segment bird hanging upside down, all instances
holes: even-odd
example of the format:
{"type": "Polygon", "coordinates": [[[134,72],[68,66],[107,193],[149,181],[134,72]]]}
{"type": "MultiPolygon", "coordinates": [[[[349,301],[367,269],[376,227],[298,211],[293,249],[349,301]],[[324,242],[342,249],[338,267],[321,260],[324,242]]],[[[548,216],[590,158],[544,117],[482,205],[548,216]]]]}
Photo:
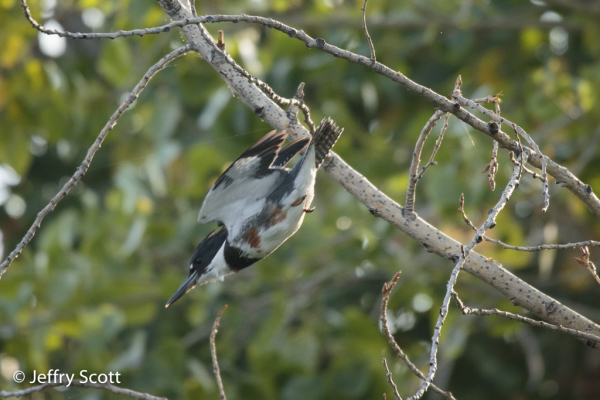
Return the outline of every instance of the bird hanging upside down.
{"type": "Polygon", "coordinates": [[[314,194],[316,172],[343,131],[329,117],[320,122],[312,139],[306,138],[296,140],[281,150],[282,145],[287,137],[286,131],[272,131],[250,147],[217,179],[205,198],[199,213],[199,223],[217,222],[222,228],[211,232],[197,247],[192,257],[187,278],[167,303],[166,308],[196,286],[244,269],[269,255],[298,230],[306,213],[314,211],[310,207],[314,194]],[[284,167],[291,158],[308,146],[300,161],[290,170],[284,167]]]}

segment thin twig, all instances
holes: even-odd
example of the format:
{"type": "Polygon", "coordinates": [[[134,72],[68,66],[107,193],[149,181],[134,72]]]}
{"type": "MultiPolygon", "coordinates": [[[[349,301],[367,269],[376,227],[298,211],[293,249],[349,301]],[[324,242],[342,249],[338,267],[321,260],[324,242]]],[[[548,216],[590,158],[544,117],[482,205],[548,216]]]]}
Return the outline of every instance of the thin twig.
{"type": "Polygon", "coordinates": [[[225,50],[224,31],[219,29],[218,34],[217,47],[221,49],[221,50],[225,50]]]}
{"type": "MultiPolygon", "coordinates": [[[[310,110],[302,100],[297,100],[295,95],[291,100],[278,95],[267,83],[253,76],[246,70],[234,61],[228,53],[224,51],[224,48],[219,47],[219,42],[215,42],[207,37],[206,38],[207,32],[201,28],[200,33],[205,39],[206,43],[209,43],[214,49],[216,53],[214,54],[219,54],[223,59],[250,82],[257,86],[272,100],[283,106],[291,106],[295,105],[301,109],[305,117],[304,120],[307,124],[312,135],[315,133],[315,128],[314,124],[310,118],[310,110]]],[[[255,113],[260,119],[265,109],[255,109],[255,113]]]]}
{"type": "MultiPolygon", "coordinates": [[[[524,153],[524,150],[518,133],[515,125],[513,123],[513,128],[516,134],[517,141],[519,146],[520,161],[518,161],[519,169],[518,183],[519,182],[522,176],[522,175],[524,167],[524,158],[528,158],[529,156],[530,155],[524,153]]],[[[544,182],[548,182],[546,181],[541,181],[544,182]]]]}
{"type": "Polygon", "coordinates": [[[503,247],[507,249],[519,251],[531,252],[535,252],[544,250],[559,249],[564,249],[579,248],[585,246],[600,246],[600,242],[591,240],[582,242],[563,244],[549,244],[534,246],[515,246],[509,245],[498,240],[494,239],[484,236],[484,240],[494,243],[503,247]]]}
{"type": "MultiPolygon", "coordinates": [[[[142,36],[148,34],[157,34],[168,31],[175,27],[182,27],[194,24],[228,22],[236,23],[242,22],[259,24],[286,33],[289,37],[298,39],[306,44],[310,48],[316,48],[334,56],[370,69],[379,74],[386,77],[412,91],[435,103],[444,111],[453,113],[459,119],[500,142],[501,147],[513,150],[517,150],[517,144],[503,132],[491,132],[487,124],[445,97],[411,80],[402,74],[378,62],[374,62],[369,58],[362,56],[326,43],[322,38],[314,39],[301,30],[296,29],[270,18],[245,15],[210,15],[194,18],[184,18],[159,27],[129,31],[120,31],[113,33],[75,33],[46,29],[32,18],[25,0],[21,0],[25,14],[33,27],[45,33],[80,39],[115,38],[125,36],[142,36]]],[[[567,169],[549,159],[544,158],[536,148],[536,157],[526,160],[531,164],[542,169],[544,179],[546,175],[546,165],[550,169],[550,173],[566,188],[575,194],[588,208],[596,218],[600,219],[600,201],[589,185],[585,185],[567,169]]]]}
{"type": "MultiPolygon", "coordinates": [[[[137,29],[129,31],[124,31],[120,30],[116,32],[102,33],[72,32],[46,28],[35,20],[32,15],[26,0],[21,0],[21,5],[26,18],[34,28],[43,33],[50,35],[57,35],[61,37],[65,37],[75,39],[114,39],[119,37],[138,36],[143,36],[149,34],[158,34],[170,31],[172,28],[200,22],[185,21],[185,23],[172,23],[158,27],[143,29],[137,29]]],[[[195,13],[195,8],[193,5],[193,0],[192,1],[192,13],[195,13]]]]}
{"type": "Polygon", "coordinates": [[[470,227],[474,230],[477,231],[477,229],[467,216],[464,209],[464,193],[461,193],[461,196],[459,200],[459,210],[465,222],[470,227]]]}
{"type": "Polygon", "coordinates": [[[501,98],[500,100],[501,93],[491,95],[486,96],[488,97],[472,99],[473,102],[481,104],[485,104],[494,103],[496,107],[496,114],[500,115],[499,114],[499,103],[501,103],[501,98]]]}
{"type": "MultiPolygon", "coordinates": [[[[377,73],[432,102],[445,111],[454,114],[457,118],[498,141],[501,147],[514,151],[519,150],[516,142],[499,129],[492,133],[489,125],[453,101],[411,80],[400,72],[394,70],[379,62],[374,63],[368,58],[326,43],[322,38],[314,39],[302,31],[269,18],[244,15],[209,15],[194,19],[191,10],[184,10],[176,0],[157,0],[174,21],[164,26],[142,30],[104,34],[107,38],[161,33],[176,27],[189,27],[183,33],[195,47],[204,45],[205,41],[195,35],[204,29],[201,23],[242,22],[257,24],[280,31],[302,42],[309,48],[317,49],[352,63],[360,65],[377,73]]],[[[431,251],[447,259],[453,259],[458,242],[444,235],[439,236],[439,231],[417,216],[410,225],[402,216],[402,207],[383,193],[335,154],[331,153],[331,162],[326,165],[325,171],[378,217],[388,222],[401,231],[414,237],[420,237],[419,241],[431,251]]],[[[471,256],[464,266],[466,270],[494,287],[516,302],[520,300],[526,290],[533,292],[531,301],[523,301],[523,306],[532,312],[561,324],[600,331],[600,326],[515,276],[494,261],[487,261],[482,255],[471,256]],[[549,314],[541,311],[544,300],[557,305],[562,312],[549,314]],[[491,274],[498,275],[497,280],[491,281],[491,274]]],[[[240,89],[237,95],[250,106],[261,107],[267,103],[270,107],[265,112],[264,119],[275,127],[285,128],[289,122],[293,136],[305,138],[308,134],[302,126],[285,117],[285,112],[269,102],[269,98],[257,87],[246,86],[235,71],[225,74],[218,57],[212,58],[212,49],[203,48],[197,49],[211,66],[222,73],[222,77],[232,89],[240,89]]],[[[555,177],[558,183],[572,192],[583,202],[596,218],[600,219],[600,201],[590,186],[582,182],[566,168],[547,158],[548,173],[555,177]]],[[[541,168],[540,159],[532,155],[527,161],[534,167],[541,168]]],[[[92,34],[78,34],[80,38],[100,38],[92,34]]]]}
{"type": "Polygon", "coordinates": [[[498,97],[502,94],[500,93],[497,94],[492,96],[494,100],[494,102],[496,113],[499,117],[500,115],[500,107],[501,99],[498,97]]]}
{"type": "Polygon", "coordinates": [[[213,371],[215,375],[217,382],[219,390],[221,400],[226,400],[226,397],[223,384],[220,373],[217,356],[216,349],[216,345],[215,341],[218,330],[220,324],[220,320],[223,313],[227,307],[226,304],[221,310],[215,320],[211,331],[210,338],[210,347],[213,366],[213,371]]]}
{"type": "MultiPolygon", "coordinates": [[[[75,380],[70,383],[70,386],[74,386],[88,388],[103,389],[119,395],[122,395],[141,400],[168,400],[164,397],[158,397],[145,393],[136,392],[130,389],[117,387],[109,383],[98,383],[86,382],[75,380]]],[[[33,393],[42,391],[49,388],[65,386],[69,383],[63,382],[55,382],[51,383],[47,383],[21,390],[9,392],[0,389],[0,397],[6,398],[27,396],[33,393]]]]}
{"type": "MultiPolygon", "coordinates": [[[[368,18],[370,25],[390,29],[417,29],[421,30],[434,24],[441,27],[475,31],[489,31],[490,29],[511,30],[521,31],[525,27],[536,27],[549,30],[559,25],[570,31],[579,31],[583,29],[581,24],[564,21],[557,22],[533,20],[518,20],[513,17],[491,21],[488,19],[483,22],[473,21],[467,25],[462,22],[458,23],[447,18],[435,20],[425,19],[407,21],[401,18],[393,17],[368,18]]],[[[32,18],[28,8],[25,15],[33,27],[44,33],[79,39],[100,39],[107,38],[112,39],[129,36],[143,36],[149,34],[159,34],[163,32],[167,32],[172,28],[201,23],[209,22],[211,21],[197,21],[192,19],[174,24],[167,24],[160,27],[140,29],[129,31],[121,31],[110,33],[80,33],[47,29],[32,18]]],[[[305,27],[340,26],[354,26],[356,20],[340,16],[333,18],[322,19],[311,17],[307,19],[297,14],[293,15],[282,15],[283,19],[305,27]]],[[[198,18],[195,7],[195,0],[191,0],[191,13],[194,18],[198,18]]],[[[21,0],[22,6],[27,7],[26,0],[21,0]]]]}
{"type": "Polygon", "coordinates": [[[415,145],[410,170],[409,182],[406,195],[405,208],[404,208],[406,215],[412,214],[414,210],[414,204],[416,193],[416,186],[421,175],[417,173],[424,144],[429,134],[444,113],[442,110],[436,110],[432,117],[427,122],[421,132],[415,145]]]}
{"type": "MultiPolygon", "coordinates": [[[[518,150],[518,144],[501,131],[491,132],[489,126],[484,122],[445,97],[411,80],[402,74],[378,62],[373,62],[368,58],[337,47],[327,43],[321,38],[314,39],[301,30],[293,28],[273,19],[255,16],[241,15],[230,16],[219,15],[203,17],[204,22],[244,22],[261,24],[267,27],[281,31],[305,43],[307,47],[317,49],[356,64],[361,65],[398,83],[410,90],[437,104],[442,111],[450,112],[469,125],[499,141],[501,147],[513,150],[518,150]]],[[[585,204],[595,217],[600,219],[600,201],[590,186],[584,184],[567,169],[541,154],[538,147],[522,129],[518,128],[521,135],[531,143],[535,150],[536,157],[531,157],[526,160],[536,167],[541,167],[544,179],[546,175],[546,167],[550,168],[550,173],[561,182],[562,186],[570,190],[585,204]]],[[[494,113],[481,107],[488,115],[494,113]]],[[[497,117],[506,123],[505,118],[497,117]]],[[[475,102],[471,104],[478,106],[475,102]]],[[[461,101],[466,101],[463,97],[461,101]]]]}
{"type": "Polygon", "coordinates": [[[371,38],[368,32],[366,20],[366,9],[367,1],[369,0],[364,0],[363,7],[361,8],[362,12],[362,28],[368,41],[370,49],[371,56],[371,60],[376,63],[376,56],[374,46],[371,38]]]}
{"type": "Polygon", "coordinates": [[[21,241],[16,247],[0,265],[0,277],[15,258],[19,256],[22,251],[32,239],[38,229],[40,228],[43,218],[51,212],[56,206],[80,180],[84,176],[90,165],[95,154],[100,148],[104,140],[108,134],[116,124],[118,120],[129,106],[136,100],[149,81],[155,74],[161,70],[170,62],[176,58],[192,50],[192,46],[188,44],[168,54],[151,67],[146,73],[127,98],[123,102],[110,118],[98,136],[93,144],[89,149],[85,158],[74,174],[63,187],[38,214],[34,222],[21,241]]]}
{"type": "MultiPolygon", "coordinates": [[[[401,358],[413,373],[422,380],[425,380],[425,376],[409,359],[397,343],[389,329],[387,318],[387,307],[390,295],[398,280],[401,272],[399,271],[394,276],[390,282],[385,282],[382,291],[382,299],[380,319],[382,331],[387,338],[391,347],[398,357],[401,358]]],[[[447,398],[452,400],[456,400],[451,393],[444,391],[432,383],[431,387],[438,393],[447,398]]]]}
{"type": "Polygon", "coordinates": [[[489,171],[488,175],[488,179],[490,184],[491,190],[494,191],[495,189],[495,177],[498,171],[498,167],[497,156],[499,146],[497,141],[493,141],[493,149],[491,159],[489,163],[483,168],[482,174],[489,171]]]}
{"type": "MultiPolygon", "coordinates": [[[[497,156],[499,147],[499,143],[496,141],[494,141],[493,146],[492,156],[489,164],[486,165],[482,173],[488,172],[488,178],[492,191],[494,191],[496,186],[495,179],[497,173],[499,168],[497,160],[497,156]]],[[[500,116],[500,105],[501,99],[499,98],[500,94],[490,95],[486,98],[474,99],[473,101],[476,103],[485,103],[494,102],[496,115],[500,116]]]]}
{"type": "MultiPolygon", "coordinates": [[[[397,400],[402,400],[402,399],[398,391],[397,387],[392,378],[392,374],[389,370],[386,359],[384,357],[382,361],[386,372],[387,379],[393,390],[394,395],[396,399],[397,400]]],[[[385,400],[385,394],[384,396],[384,400],[385,400]]]]}
{"type": "MultiPolygon", "coordinates": [[[[214,16],[196,17],[195,4],[192,0],[190,7],[195,18],[188,19],[181,21],[174,21],[163,26],[153,28],[141,29],[137,29],[129,31],[121,31],[110,33],[85,33],[62,31],[54,29],[49,29],[38,23],[32,16],[26,0],[21,0],[21,4],[26,18],[35,29],[46,34],[76,39],[114,39],[119,37],[136,36],[143,36],[149,34],[158,34],[170,31],[172,28],[181,27],[188,25],[209,22],[213,22],[214,16]]],[[[293,100],[284,98],[276,94],[269,85],[259,79],[254,77],[244,69],[234,62],[228,54],[224,52],[224,46],[220,47],[216,44],[215,47],[235,69],[251,81],[264,90],[269,97],[280,104],[286,106],[291,104],[293,100]]],[[[309,112],[305,104],[301,102],[299,106],[305,115],[309,112]]],[[[310,131],[314,134],[314,125],[309,124],[310,131]]],[[[211,40],[206,42],[212,43],[211,40]]]]}
{"type": "Polygon", "coordinates": [[[586,268],[593,276],[596,281],[600,284],[600,278],[598,275],[596,267],[592,261],[590,259],[590,254],[589,250],[587,246],[583,246],[579,248],[583,259],[575,258],[578,263],[586,268]]]}
{"type": "Polygon", "coordinates": [[[428,168],[433,165],[437,165],[437,162],[434,161],[434,157],[435,157],[438,151],[441,146],[442,141],[449,122],[450,113],[446,113],[443,126],[442,127],[438,138],[436,141],[435,145],[429,160],[425,166],[421,170],[416,180],[420,180],[428,168]]]}
{"type": "Polygon", "coordinates": [[[457,101],[463,106],[467,106],[476,109],[486,115],[490,116],[493,120],[499,124],[505,123],[512,127],[516,133],[524,138],[534,150],[539,159],[541,164],[542,176],[545,180],[543,181],[544,205],[542,211],[547,211],[549,204],[549,190],[547,178],[547,161],[544,155],[542,154],[538,145],[521,127],[510,121],[485,108],[479,104],[473,101],[460,96],[456,96],[457,101]]]}
{"type": "Polygon", "coordinates": [[[495,220],[500,211],[504,208],[513,192],[519,184],[518,180],[520,168],[515,166],[511,177],[497,204],[489,211],[487,219],[477,231],[470,243],[465,247],[461,248],[461,252],[451,274],[447,284],[446,292],[435,327],[433,336],[429,362],[430,368],[425,381],[422,386],[409,400],[417,400],[423,396],[431,384],[437,370],[437,351],[439,347],[439,341],[441,334],[441,329],[448,313],[448,308],[452,293],[460,271],[471,251],[475,246],[483,240],[483,236],[486,230],[491,228],[496,225],[495,220]]]}
{"type": "MultiPolygon", "coordinates": [[[[523,171],[529,174],[535,179],[540,179],[538,180],[544,181],[544,178],[539,174],[531,170],[525,166],[523,164],[523,171]]],[[[511,151],[509,154],[509,158],[512,163],[519,166],[519,162],[514,158],[514,152],[511,151]]]]}
{"type": "Polygon", "coordinates": [[[578,330],[564,327],[560,325],[556,325],[536,320],[516,314],[496,309],[482,309],[465,307],[463,303],[456,292],[452,292],[452,296],[461,312],[465,315],[471,314],[483,316],[490,315],[497,315],[521,322],[532,326],[545,328],[562,332],[587,341],[596,342],[600,341],[600,337],[592,334],[582,332],[578,330]]]}
{"type": "MultiPolygon", "coordinates": [[[[376,187],[333,152],[323,170],[371,211],[373,215],[384,220],[422,243],[428,250],[454,262],[460,243],[441,233],[414,213],[410,221],[404,217],[401,206],[376,187]]],[[[433,102],[446,112],[450,112],[473,127],[500,142],[500,147],[515,151],[519,149],[516,142],[502,131],[491,132],[488,124],[467,111],[455,102],[411,80],[405,76],[378,62],[373,64],[370,59],[325,43],[323,39],[316,40],[300,31],[268,18],[238,15],[234,16],[211,16],[211,22],[242,22],[257,23],[283,32],[303,42],[310,48],[317,48],[327,53],[368,68],[433,102]]],[[[526,309],[551,321],[587,332],[600,332],[600,326],[527,283],[504,268],[497,262],[472,251],[463,268],[493,287],[515,302],[521,303],[526,309]],[[553,313],[545,312],[544,304],[554,304],[553,313]]],[[[203,25],[192,25],[185,28],[183,33],[209,64],[251,109],[265,108],[264,120],[277,129],[288,129],[294,138],[308,137],[309,133],[303,126],[287,116],[285,112],[257,87],[248,81],[220,57],[213,57],[214,46],[206,41],[199,31],[204,30],[203,25]]],[[[600,202],[589,186],[582,183],[567,169],[548,158],[548,170],[563,186],[571,191],[588,207],[595,217],[600,219],[600,202]]],[[[178,6],[178,0],[157,0],[173,20],[187,20],[193,17],[190,11],[178,6]]],[[[540,167],[538,156],[532,155],[528,161],[535,167],[540,167]]],[[[600,349],[600,342],[593,345],[600,349]]]]}
{"type": "Polygon", "coordinates": [[[303,100],[304,96],[304,91],[305,83],[301,82],[297,89],[296,93],[293,98],[294,101],[291,106],[288,112],[288,116],[293,115],[295,118],[298,108],[302,111],[304,117],[303,119],[306,124],[309,128],[309,130],[314,136],[315,130],[315,126],[311,118],[310,109],[306,105],[303,100]]]}

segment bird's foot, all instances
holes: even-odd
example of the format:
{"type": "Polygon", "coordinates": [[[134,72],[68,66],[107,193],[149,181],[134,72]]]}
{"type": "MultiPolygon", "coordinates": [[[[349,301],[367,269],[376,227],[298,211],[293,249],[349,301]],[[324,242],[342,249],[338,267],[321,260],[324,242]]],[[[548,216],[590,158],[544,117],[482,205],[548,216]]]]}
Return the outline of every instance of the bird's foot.
{"type": "Polygon", "coordinates": [[[299,205],[303,203],[306,197],[306,195],[303,196],[292,203],[291,205],[294,206],[294,207],[299,205]]]}
{"type": "Polygon", "coordinates": [[[306,209],[302,210],[306,213],[313,213],[311,212],[315,211],[315,207],[313,207],[309,209],[304,208],[306,209]]]}

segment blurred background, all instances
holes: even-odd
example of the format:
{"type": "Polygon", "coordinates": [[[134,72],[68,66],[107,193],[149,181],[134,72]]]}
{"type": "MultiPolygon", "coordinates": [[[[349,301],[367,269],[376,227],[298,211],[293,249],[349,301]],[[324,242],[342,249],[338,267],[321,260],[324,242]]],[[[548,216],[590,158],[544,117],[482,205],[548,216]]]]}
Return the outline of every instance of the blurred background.
{"type": "MultiPolygon", "coordinates": [[[[314,213],[307,216],[301,229],[273,255],[233,277],[195,289],[168,309],[163,306],[186,276],[190,257],[197,243],[216,226],[196,223],[197,212],[210,185],[242,151],[272,129],[231,93],[213,69],[196,55],[186,55],[158,74],[107,138],[86,176],[45,220],[36,237],[0,280],[0,388],[10,391],[30,386],[12,382],[13,371],[23,370],[27,376],[54,368],[66,372],[121,372],[121,386],[173,399],[218,399],[207,340],[216,314],[227,303],[216,345],[228,399],[374,399],[392,395],[381,361],[386,356],[402,396],[413,394],[420,383],[391,352],[378,321],[382,284],[400,269],[403,273],[390,301],[389,320],[397,341],[423,372],[427,369],[431,336],[451,266],[372,214],[324,173],[318,173],[314,213]]],[[[532,134],[544,153],[571,170],[598,191],[600,187],[600,29],[598,1],[370,0],[367,6],[368,26],[380,61],[448,97],[458,74],[462,74],[464,96],[474,98],[502,92],[502,114],[532,134]]],[[[4,257],[17,245],[39,212],[71,176],[111,114],[153,63],[185,42],[179,30],[157,36],[81,41],[39,35],[25,19],[17,0],[0,0],[0,252],[4,257]]],[[[248,71],[270,84],[279,95],[290,98],[301,81],[315,122],[328,115],[346,129],[334,151],[388,195],[403,204],[412,150],[418,134],[434,111],[433,104],[366,69],[315,50],[276,31],[241,23],[206,26],[213,35],[223,28],[228,52],[248,71]]],[[[443,332],[437,384],[452,391],[458,399],[600,399],[600,354],[574,338],[494,317],[462,316],[453,305],[443,332]]],[[[468,243],[473,236],[457,211],[459,197],[464,191],[468,216],[478,226],[496,202],[513,166],[501,149],[496,191],[492,192],[483,169],[491,157],[492,141],[452,117],[437,162],[418,185],[416,212],[459,242],[468,243]]],[[[544,215],[541,183],[526,175],[490,235],[515,246],[599,239],[600,224],[574,195],[551,182],[551,208],[544,215]]],[[[273,17],[337,46],[368,56],[369,48],[361,28],[361,0],[197,0],[198,14],[256,14],[273,17]]],[[[528,282],[595,321],[600,321],[600,289],[589,273],[575,262],[576,250],[518,254],[483,242],[475,250],[495,259],[528,282]]],[[[102,32],[157,26],[169,22],[163,10],[152,0],[43,0],[30,3],[34,16],[49,28],[102,32]]],[[[467,305],[524,313],[495,290],[465,273],[460,276],[457,289],[467,305]]],[[[109,399],[117,396],[91,389],[49,390],[33,399],[109,399]]],[[[425,145],[423,158],[427,160],[440,129],[440,122],[425,145]]],[[[591,249],[592,259],[599,263],[598,249],[591,249]]]]}

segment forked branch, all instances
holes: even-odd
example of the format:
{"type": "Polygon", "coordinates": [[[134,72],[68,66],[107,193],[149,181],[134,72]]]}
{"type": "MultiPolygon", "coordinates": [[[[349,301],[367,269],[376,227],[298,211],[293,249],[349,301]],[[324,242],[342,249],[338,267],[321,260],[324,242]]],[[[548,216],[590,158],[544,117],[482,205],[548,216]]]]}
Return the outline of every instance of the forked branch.
{"type": "Polygon", "coordinates": [[[408,215],[412,214],[414,210],[414,205],[416,193],[416,186],[419,179],[422,175],[418,173],[418,169],[421,155],[425,141],[433,128],[444,113],[440,110],[436,110],[431,118],[427,121],[418,138],[416,143],[409,172],[410,173],[406,196],[406,200],[404,210],[407,216],[408,215]]]}
{"type": "MultiPolygon", "coordinates": [[[[461,245],[416,215],[412,218],[405,218],[403,208],[372,184],[332,151],[322,168],[345,189],[367,207],[375,216],[383,219],[419,242],[429,251],[454,262],[461,245]]],[[[491,259],[473,252],[464,264],[465,270],[497,289],[508,298],[548,321],[591,333],[600,333],[600,326],[528,284],[491,259]],[[552,302],[560,312],[549,312],[543,306],[552,302]]],[[[184,35],[211,67],[215,69],[235,94],[253,110],[261,110],[261,118],[275,129],[287,129],[293,138],[308,137],[309,133],[297,120],[279,107],[261,90],[243,77],[220,52],[215,51],[216,45],[201,25],[188,25],[183,28],[184,35]]],[[[488,125],[463,109],[460,105],[408,79],[378,62],[372,63],[369,59],[327,44],[323,39],[312,39],[303,32],[267,18],[240,15],[236,16],[211,16],[211,22],[230,21],[259,23],[282,31],[312,47],[367,67],[416,92],[439,105],[440,109],[449,112],[499,141],[501,147],[509,148],[516,151],[520,150],[518,144],[501,131],[490,133],[488,125]]],[[[600,203],[592,192],[586,192],[581,183],[567,170],[548,159],[548,169],[550,173],[556,173],[567,187],[579,196],[596,215],[600,216],[600,203]]],[[[157,0],[173,20],[187,20],[193,17],[191,12],[177,0],[157,0]]],[[[523,153],[535,167],[537,158],[528,151],[523,153]]]]}
{"type": "Polygon", "coordinates": [[[430,368],[425,381],[420,389],[409,399],[416,400],[422,397],[432,383],[437,370],[437,354],[442,327],[448,314],[448,307],[459,273],[462,269],[464,264],[472,249],[483,240],[483,236],[486,230],[493,228],[496,224],[495,220],[500,211],[504,208],[512,194],[519,184],[520,170],[519,166],[515,166],[511,177],[497,204],[488,212],[488,217],[481,227],[479,228],[471,241],[466,247],[462,247],[457,261],[448,281],[446,292],[434,330],[434,334],[432,338],[432,343],[429,362],[430,368]]]}
{"type": "MultiPolygon", "coordinates": [[[[422,380],[426,379],[425,375],[410,361],[408,357],[403,351],[398,344],[389,329],[387,317],[387,307],[390,295],[393,289],[397,283],[401,272],[399,271],[394,276],[390,282],[385,282],[382,291],[382,299],[380,319],[382,331],[387,338],[392,349],[400,359],[401,358],[411,371],[422,380]]],[[[441,389],[432,383],[431,386],[434,391],[451,400],[456,400],[450,392],[447,392],[441,389]]],[[[391,375],[387,377],[390,379],[391,375]]]]}
{"type": "Polygon", "coordinates": [[[468,315],[470,314],[483,316],[496,315],[504,317],[536,327],[541,327],[562,332],[571,335],[580,339],[584,339],[588,344],[599,341],[600,337],[595,335],[589,334],[576,330],[557,325],[547,323],[543,321],[536,320],[516,314],[496,309],[483,309],[467,307],[466,308],[456,292],[452,292],[452,296],[463,315],[468,315]]]}
{"type": "MultiPolygon", "coordinates": [[[[160,27],[129,31],[121,31],[114,33],[72,33],[46,29],[33,19],[27,5],[26,0],[21,0],[26,17],[35,28],[45,33],[80,39],[113,38],[124,36],[130,36],[162,33],[176,27],[182,27],[186,35],[190,34],[189,27],[203,23],[231,22],[236,23],[240,22],[255,23],[284,32],[290,37],[300,40],[310,48],[315,48],[351,62],[361,65],[378,73],[433,102],[443,111],[453,113],[456,117],[499,142],[500,147],[512,150],[518,150],[517,143],[500,130],[492,131],[487,124],[460,106],[462,104],[473,106],[488,115],[494,114],[473,101],[463,98],[457,103],[411,80],[402,74],[374,60],[328,44],[321,38],[314,39],[301,30],[293,28],[270,18],[242,14],[238,15],[212,15],[197,17],[178,0],[157,0],[171,16],[176,15],[181,16],[170,23],[160,27]]],[[[583,183],[567,169],[548,158],[544,158],[536,145],[523,129],[519,128],[519,132],[533,146],[535,150],[526,161],[534,166],[542,169],[542,175],[546,179],[546,170],[564,187],[571,191],[584,203],[596,218],[600,219],[600,202],[590,186],[583,183]]],[[[544,189],[546,208],[549,200],[547,181],[543,183],[544,189]]],[[[204,27],[195,32],[205,36],[204,27]]],[[[216,44],[210,44],[206,42],[212,47],[217,48],[216,44]]],[[[211,62],[213,57],[206,59],[211,62]]]]}
{"type": "Polygon", "coordinates": [[[597,271],[595,264],[590,260],[590,254],[589,250],[587,246],[584,246],[579,248],[583,259],[575,258],[578,263],[586,268],[592,275],[596,281],[600,284],[600,278],[597,271]]]}

